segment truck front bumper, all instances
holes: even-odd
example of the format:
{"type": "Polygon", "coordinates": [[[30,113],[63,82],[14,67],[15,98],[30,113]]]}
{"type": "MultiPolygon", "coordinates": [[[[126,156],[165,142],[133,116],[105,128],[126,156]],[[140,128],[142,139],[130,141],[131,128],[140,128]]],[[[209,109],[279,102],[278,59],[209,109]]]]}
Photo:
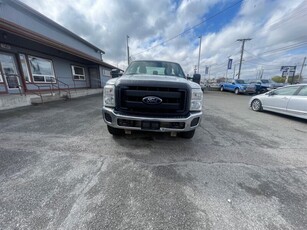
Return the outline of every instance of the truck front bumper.
{"type": "Polygon", "coordinates": [[[103,107],[102,109],[102,113],[104,121],[110,126],[114,128],[129,130],[156,131],[154,132],[183,132],[190,131],[196,129],[199,125],[201,121],[202,116],[202,112],[190,112],[189,116],[183,117],[176,117],[168,118],[158,117],[130,116],[122,114],[115,112],[113,108],[103,107]]]}

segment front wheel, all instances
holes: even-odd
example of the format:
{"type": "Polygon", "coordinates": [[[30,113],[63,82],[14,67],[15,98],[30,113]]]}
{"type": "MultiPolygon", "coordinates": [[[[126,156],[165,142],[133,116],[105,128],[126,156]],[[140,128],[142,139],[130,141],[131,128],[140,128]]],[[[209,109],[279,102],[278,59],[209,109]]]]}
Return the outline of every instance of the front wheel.
{"type": "Polygon", "coordinates": [[[193,138],[195,131],[196,130],[190,130],[192,131],[182,132],[179,133],[182,138],[190,139],[193,138]]]}
{"type": "Polygon", "coordinates": [[[221,92],[224,91],[224,87],[222,85],[220,89],[221,92]]]}
{"type": "Polygon", "coordinates": [[[234,92],[237,96],[239,93],[239,89],[237,87],[234,92]]]}
{"type": "Polygon", "coordinates": [[[124,135],[124,130],[122,129],[114,128],[108,125],[107,127],[110,134],[114,135],[115,136],[119,136],[124,135]]]}
{"type": "Polygon", "coordinates": [[[262,104],[260,100],[258,99],[256,99],[252,101],[251,106],[252,110],[255,111],[262,111],[262,104]]]}

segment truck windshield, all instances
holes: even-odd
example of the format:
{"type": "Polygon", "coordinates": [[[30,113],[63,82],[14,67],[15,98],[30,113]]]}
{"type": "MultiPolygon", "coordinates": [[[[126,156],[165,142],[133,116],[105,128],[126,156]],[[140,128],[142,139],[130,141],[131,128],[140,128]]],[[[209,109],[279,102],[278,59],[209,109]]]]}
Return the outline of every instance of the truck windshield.
{"type": "Polygon", "coordinates": [[[184,78],[185,76],[183,71],[180,65],[176,63],[160,61],[133,61],[128,67],[125,73],[125,74],[129,75],[133,74],[137,75],[138,74],[158,75],[171,76],[175,76],[184,78]]]}

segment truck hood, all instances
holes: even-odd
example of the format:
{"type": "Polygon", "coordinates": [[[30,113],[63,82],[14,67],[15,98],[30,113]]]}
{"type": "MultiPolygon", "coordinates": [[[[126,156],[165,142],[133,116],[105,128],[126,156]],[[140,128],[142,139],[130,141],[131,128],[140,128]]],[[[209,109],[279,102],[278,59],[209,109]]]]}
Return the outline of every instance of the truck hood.
{"type": "Polygon", "coordinates": [[[167,85],[167,83],[172,83],[187,84],[192,88],[201,89],[200,85],[196,83],[180,77],[160,75],[134,74],[136,75],[124,75],[118,78],[114,78],[107,81],[107,84],[113,84],[117,85],[121,83],[122,82],[126,82],[128,81],[132,83],[133,82],[137,83],[146,81],[147,82],[153,82],[159,85],[167,85]]]}

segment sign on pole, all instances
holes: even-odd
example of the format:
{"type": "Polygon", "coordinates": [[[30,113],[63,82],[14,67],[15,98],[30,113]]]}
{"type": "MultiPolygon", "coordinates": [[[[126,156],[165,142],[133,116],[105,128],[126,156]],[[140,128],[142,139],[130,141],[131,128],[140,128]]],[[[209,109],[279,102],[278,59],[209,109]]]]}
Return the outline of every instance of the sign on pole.
{"type": "Polygon", "coordinates": [[[209,70],[209,67],[207,65],[205,69],[205,74],[208,74],[209,70]]]}
{"type": "Polygon", "coordinates": [[[282,77],[293,77],[295,76],[296,66],[281,66],[280,72],[281,70],[282,72],[282,77]]]}
{"type": "Polygon", "coordinates": [[[232,67],[232,63],[233,59],[229,59],[228,62],[228,69],[231,69],[232,67]]]}

